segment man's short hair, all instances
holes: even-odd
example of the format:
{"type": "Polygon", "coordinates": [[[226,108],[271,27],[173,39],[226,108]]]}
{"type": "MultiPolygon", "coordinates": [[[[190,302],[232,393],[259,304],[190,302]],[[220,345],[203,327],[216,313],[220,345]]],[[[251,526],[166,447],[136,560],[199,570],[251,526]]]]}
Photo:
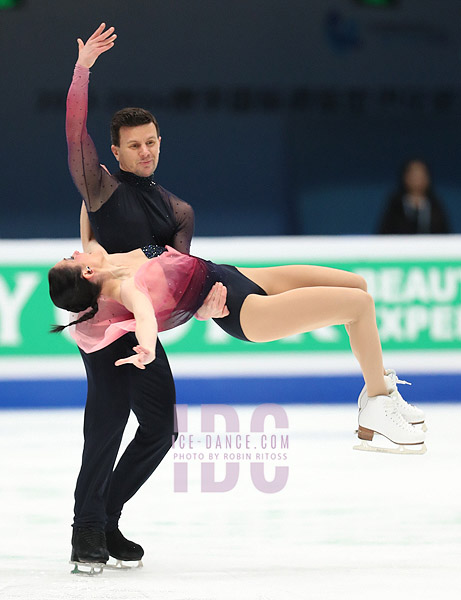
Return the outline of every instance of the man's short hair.
{"type": "Polygon", "coordinates": [[[154,123],[159,137],[160,133],[159,126],[155,117],[148,111],[141,108],[129,107],[117,111],[113,116],[111,122],[111,141],[114,146],[120,146],[120,128],[124,126],[127,127],[133,127],[150,123],[154,123]]]}

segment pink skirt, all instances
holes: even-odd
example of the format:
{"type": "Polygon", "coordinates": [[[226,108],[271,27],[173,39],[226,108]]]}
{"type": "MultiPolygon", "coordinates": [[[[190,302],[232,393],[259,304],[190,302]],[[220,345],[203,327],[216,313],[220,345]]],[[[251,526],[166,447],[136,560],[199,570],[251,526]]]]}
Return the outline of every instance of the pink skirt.
{"type": "MultiPolygon", "coordinates": [[[[156,316],[159,331],[171,329],[188,321],[198,310],[216,280],[209,262],[191,255],[183,254],[166,245],[167,252],[148,260],[139,268],[134,277],[135,284],[150,300],[156,316]]],[[[120,303],[104,296],[100,296],[98,303],[99,310],[93,318],[70,328],[70,333],[78,345],[84,352],[89,353],[102,349],[129,332],[135,331],[136,323],[133,314],[120,303]]],[[[73,315],[70,320],[75,320],[77,316],[73,315]]]]}

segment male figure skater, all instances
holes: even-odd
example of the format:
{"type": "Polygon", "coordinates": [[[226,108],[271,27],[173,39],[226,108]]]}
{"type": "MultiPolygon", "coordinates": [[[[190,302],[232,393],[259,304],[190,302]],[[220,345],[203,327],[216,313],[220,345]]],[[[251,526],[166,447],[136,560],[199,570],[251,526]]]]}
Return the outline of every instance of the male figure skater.
{"type": "MultiPolygon", "coordinates": [[[[118,524],[124,502],[131,498],[157,467],[171,446],[173,435],[177,435],[175,420],[175,388],[167,358],[161,344],[157,342],[156,359],[144,370],[114,367],[116,360],[131,353],[137,342],[133,333],[128,333],[114,343],[98,352],[88,354],[80,350],[85,365],[88,381],[88,394],[85,412],[84,433],[85,440],[81,468],[75,492],[75,511],[72,540],[72,562],[104,563],[112,556],[118,560],[139,561],[144,552],[141,546],[126,539],[119,530],[118,524]],[[135,413],[140,425],[134,438],[113,470],[117,454],[130,410],[135,413]]],[[[106,29],[104,22],[85,43],[78,38],[79,54],[67,100],[66,127],[69,166],[74,182],[83,198],[95,239],[109,252],[126,252],[145,245],[169,245],[184,253],[189,253],[195,218],[191,207],[156,183],[153,177],[159,158],[161,140],[157,121],[149,112],[138,108],[124,108],[114,115],[111,126],[112,151],[121,169],[113,175],[100,165],[95,147],[86,129],[89,72],[99,55],[113,47],[116,37],[113,27],[106,29]]],[[[196,316],[201,319],[226,315],[224,288],[216,303],[216,292],[210,302],[212,291],[196,316]]],[[[88,220],[83,212],[81,221],[83,235],[88,220]]]]}

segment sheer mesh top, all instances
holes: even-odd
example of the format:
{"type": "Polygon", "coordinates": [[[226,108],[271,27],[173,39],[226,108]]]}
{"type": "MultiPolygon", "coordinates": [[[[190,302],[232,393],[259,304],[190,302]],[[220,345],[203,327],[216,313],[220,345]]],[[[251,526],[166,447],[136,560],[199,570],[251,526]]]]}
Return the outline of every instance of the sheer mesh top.
{"type": "Polygon", "coordinates": [[[75,184],[85,202],[95,238],[109,253],[126,252],[148,244],[169,245],[184,253],[189,253],[194,226],[194,215],[192,207],[156,183],[152,176],[145,178],[120,170],[112,176],[100,164],[96,149],[86,127],[88,107],[88,93],[89,69],[76,64],[72,81],[67,98],[66,129],[69,168],[75,184]]]}

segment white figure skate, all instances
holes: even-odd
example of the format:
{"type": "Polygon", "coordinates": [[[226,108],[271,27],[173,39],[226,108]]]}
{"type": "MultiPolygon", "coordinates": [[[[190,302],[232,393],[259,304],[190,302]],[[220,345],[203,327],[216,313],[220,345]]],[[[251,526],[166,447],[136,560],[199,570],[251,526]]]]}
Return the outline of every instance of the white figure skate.
{"type": "MultiPolygon", "coordinates": [[[[427,427],[425,423],[425,415],[423,411],[415,406],[405,401],[398,390],[397,384],[403,384],[410,385],[412,384],[404,380],[399,380],[394,369],[387,369],[384,377],[388,392],[396,398],[397,404],[397,408],[408,423],[415,426],[421,426],[423,432],[427,431],[427,427]]],[[[366,384],[362,389],[358,399],[359,411],[364,408],[368,400],[366,384]]]]}
{"type": "Polygon", "coordinates": [[[406,420],[400,412],[397,399],[393,393],[387,396],[381,395],[373,397],[367,397],[367,403],[360,409],[358,421],[359,425],[358,436],[362,443],[353,449],[360,450],[400,454],[423,454],[427,451],[424,444],[425,434],[421,429],[417,429],[406,420]],[[391,444],[382,446],[375,446],[368,443],[372,441],[376,433],[388,439],[391,444]]]}
{"type": "Polygon", "coordinates": [[[411,424],[416,426],[421,425],[423,432],[427,431],[427,427],[425,423],[425,414],[421,409],[405,401],[402,397],[398,389],[397,384],[403,384],[410,385],[412,384],[404,380],[400,380],[393,369],[387,369],[385,379],[391,382],[395,390],[391,392],[396,396],[398,409],[404,418],[411,424]]]}

